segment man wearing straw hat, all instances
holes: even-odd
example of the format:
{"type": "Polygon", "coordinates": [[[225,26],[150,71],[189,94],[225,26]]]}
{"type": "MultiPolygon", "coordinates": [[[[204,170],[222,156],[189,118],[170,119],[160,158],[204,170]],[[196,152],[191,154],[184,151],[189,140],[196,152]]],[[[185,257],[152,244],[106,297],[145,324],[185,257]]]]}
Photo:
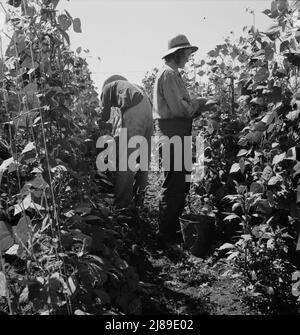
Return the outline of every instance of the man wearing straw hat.
{"type": "MultiPolygon", "coordinates": [[[[163,68],[159,71],[155,82],[153,96],[153,111],[154,125],[156,133],[160,138],[171,138],[178,135],[182,141],[186,137],[191,136],[192,125],[192,121],[194,117],[198,116],[200,112],[208,109],[206,98],[198,98],[192,101],[178,69],[184,67],[191,54],[198,50],[198,47],[191,45],[186,36],[181,34],[176,36],[169,40],[168,45],[168,50],[164,53],[163,58],[165,62],[163,68]]],[[[160,214],[159,225],[159,232],[158,236],[163,248],[176,248],[176,245],[182,241],[180,230],[179,218],[183,211],[185,204],[185,198],[189,190],[189,181],[188,177],[192,169],[187,169],[183,161],[185,152],[183,146],[180,153],[171,143],[169,155],[170,168],[165,171],[165,177],[162,189],[159,205],[160,214]],[[176,170],[174,161],[180,156],[182,169],[180,171],[176,170]]],[[[162,156],[162,164],[166,157],[162,156]]],[[[162,144],[160,150],[165,145],[162,144]]]]}
{"type": "Polygon", "coordinates": [[[129,140],[135,136],[140,136],[147,141],[148,155],[148,161],[149,163],[151,138],[153,126],[152,106],[148,97],[138,85],[131,83],[125,78],[119,75],[113,75],[105,80],[102,90],[101,99],[102,121],[108,121],[111,115],[111,108],[116,106],[118,114],[114,121],[113,131],[117,146],[116,158],[117,162],[115,177],[115,204],[118,209],[127,208],[134,208],[143,204],[143,197],[148,177],[148,166],[143,169],[132,170],[127,164],[131,153],[136,150],[127,146],[129,140]],[[126,168],[121,170],[119,158],[126,160],[126,168]]]}

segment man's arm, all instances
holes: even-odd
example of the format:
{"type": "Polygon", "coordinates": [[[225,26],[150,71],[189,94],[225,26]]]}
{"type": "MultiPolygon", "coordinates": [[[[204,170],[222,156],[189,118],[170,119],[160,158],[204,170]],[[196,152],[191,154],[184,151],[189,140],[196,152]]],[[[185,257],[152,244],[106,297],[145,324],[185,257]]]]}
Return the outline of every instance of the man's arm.
{"type": "Polygon", "coordinates": [[[200,97],[195,99],[194,99],[192,103],[193,103],[195,107],[195,111],[193,115],[193,118],[195,118],[201,115],[203,112],[211,110],[211,106],[212,107],[217,104],[217,101],[211,99],[203,98],[205,97],[200,97]]]}
{"type": "Polygon", "coordinates": [[[100,101],[100,115],[101,121],[107,122],[110,118],[111,110],[111,85],[106,85],[103,90],[101,94],[100,101]]]}

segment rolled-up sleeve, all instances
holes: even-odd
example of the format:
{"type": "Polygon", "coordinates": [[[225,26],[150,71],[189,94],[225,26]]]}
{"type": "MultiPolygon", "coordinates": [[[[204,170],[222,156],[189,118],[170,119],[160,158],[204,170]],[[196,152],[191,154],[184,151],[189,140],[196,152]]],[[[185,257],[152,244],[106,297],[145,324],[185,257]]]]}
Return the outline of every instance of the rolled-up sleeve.
{"type": "Polygon", "coordinates": [[[191,103],[189,95],[185,88],[181,78],[175,72],[171,71],[165,71],[161,82],[162,95],[164,96],[165,100],[168,105],[170,110],[171,110],[173,115],[179,117],[185,117],[189,118],[193,116],[194,109],[191,103]],[[183,103],[183,100],[188,103],[186,107],[183,103]]]}

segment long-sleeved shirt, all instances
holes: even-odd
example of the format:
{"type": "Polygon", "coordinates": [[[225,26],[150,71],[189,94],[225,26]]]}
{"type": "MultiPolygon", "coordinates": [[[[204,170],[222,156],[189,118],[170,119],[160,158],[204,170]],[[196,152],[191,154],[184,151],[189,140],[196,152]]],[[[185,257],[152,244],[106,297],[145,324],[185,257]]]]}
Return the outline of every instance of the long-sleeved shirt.
{"type": "Polygon", "coordinates": [[[155,83],[154,87],[153,96],[153,118],[156,119],[192,118],[193,110],[191,103],[191,99],[179,72],[168,65],[166,63],[163,68],[158,72],[155,83]],[[190,104],[190,108],[188,108],[184,105],[183,100],[189,104],[190,104]]]}
{"type": "Polygon", "coordinates": [[[110,117],[111,111],[111,107],[118,107],[121,111],[123,113],[128,109],[137,105],[143,100],[144,94],[137,86],[127,81],[122,80],[118,80],[106,85],[105,85],[100,98],[101,102],[101,116],[103,121],[107,121],[110,117]]]}

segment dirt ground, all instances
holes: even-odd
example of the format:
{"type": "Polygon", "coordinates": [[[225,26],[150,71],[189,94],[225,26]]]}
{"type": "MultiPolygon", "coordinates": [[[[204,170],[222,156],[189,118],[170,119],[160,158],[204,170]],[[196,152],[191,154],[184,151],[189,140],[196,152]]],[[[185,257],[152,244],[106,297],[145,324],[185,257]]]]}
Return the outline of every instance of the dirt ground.
{"type": "Polygon", "coordinates": [[[142,294],[145,293],[143,304],[143,314],[200,315],[244,315],[255,314],[244,301],[243,296],[241,279],[234,274],[223,259],[215,260],[213,255],[209,255],[204,259],[196,257],[186,251],[182,258],[158,249],[154,231],[157,229],[158,189],[160,182],[154,174],[150,178],[151,183],[147,193],[146,204],[146,209],[140,216],[139,222],[131,230],[131,235],[128,240],[137,243],[132,246],[134,252],[129,261],[131,265],[135,266],[141,280],[142,294]]]}

